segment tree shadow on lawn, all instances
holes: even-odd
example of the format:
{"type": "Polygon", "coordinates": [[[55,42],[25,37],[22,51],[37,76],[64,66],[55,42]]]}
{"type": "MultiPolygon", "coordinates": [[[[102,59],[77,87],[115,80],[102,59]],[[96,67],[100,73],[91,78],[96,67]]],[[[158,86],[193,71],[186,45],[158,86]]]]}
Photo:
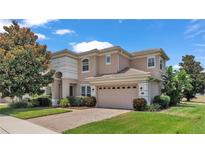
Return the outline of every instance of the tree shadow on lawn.
{"type": "Polygon", "coordinates": [[[12,114],[16,114],[20,112],[35,111],[35,110],[44,109],[48,109],[48,107],[42,107],[28,108],[18,108],[4,107],[5,108],[0,108],[0,114],[4,114],[8,115],[12,114]]]}
{"type": "Polygon", "coordinates": [[[190,101],[190,103],[197,104],[197,103],[205,105],[205,102],[200,102],[190,101]]]}
{"type": "Polygon", "coordinates": [[[181,104],[178,104],[175,106],[172,107],[190,107],[195,108],[196,106],[192,104],[184,103],[179,103],[181,104]]]}

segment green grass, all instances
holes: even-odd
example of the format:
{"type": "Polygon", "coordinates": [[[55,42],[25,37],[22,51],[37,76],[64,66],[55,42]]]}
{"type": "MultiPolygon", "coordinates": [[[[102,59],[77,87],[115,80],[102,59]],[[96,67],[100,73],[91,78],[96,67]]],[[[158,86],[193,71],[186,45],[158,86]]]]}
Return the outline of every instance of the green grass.
{"type": "Polygon", "coordinates": [[[68,130],[63,133],[76,134],[176,134],[180,133],[181,134],[205,134],[205,105],[193,103],[194,104],[188,103],[184,103],[176,107],[172,107],[166,110],[159,112],[131,112],[119,115],[120,116],[114,117],[109,119],[91,123],[69,130],[68,130]]]}
{"type": "Polygon", "coordinates": [[[15,117],[22,119],[27,119],[39,117],[50,115],[64,113],[66,112],[70,112],[71,110],[60,108],[43,107],[29,108],[17,108],[19,109],[9,108],[10,107],[0,105],[0,114],[3,114],[15,117]]]}

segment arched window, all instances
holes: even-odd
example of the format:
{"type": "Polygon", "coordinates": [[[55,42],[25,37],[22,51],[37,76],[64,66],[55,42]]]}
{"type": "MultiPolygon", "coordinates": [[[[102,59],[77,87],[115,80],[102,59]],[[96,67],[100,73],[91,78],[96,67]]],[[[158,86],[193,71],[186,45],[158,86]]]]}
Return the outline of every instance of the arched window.
{"type": "Polygon", "coordinates": [[[85,71],[89,71],[89,60],[88,59],[84,59],[82,62],[82,71],[84,72],[85,71]]]}
{"type": "Polygon", "coordinates": [[[56,78],[62,78],[62,73],[60,72],[56,72],[55,75],[56,78]]]}

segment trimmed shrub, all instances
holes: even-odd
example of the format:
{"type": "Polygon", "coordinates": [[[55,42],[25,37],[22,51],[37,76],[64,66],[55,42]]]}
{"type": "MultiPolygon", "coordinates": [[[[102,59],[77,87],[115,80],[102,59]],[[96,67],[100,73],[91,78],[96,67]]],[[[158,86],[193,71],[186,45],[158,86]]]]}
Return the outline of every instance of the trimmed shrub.
{"type": "Polygon", "coordinates": [[[72,104],[70,105],[75,107],[78,106],[85,106],[85,100],[84,102],[85,97],[83,96],[78,96],[74,98],[72,104]]]}
{"type": "Polygon", "coordinates": [[[147,102],[144,98],[137,98],[133,100],[133,106],[134,110],[139,111],[145,111],[146,110],[147,102]]]}
{"type": "Polygon", "coordinates": [[[60,98],[59,105],[62,107],[69,107],[70,106],[70,102],[68,98],[62,98],[61,100],[60,98]]]}
{"type": "Polygon", "coordinates": [[[72,97],[67,97],[69,100],[71,106],[75,106],[75,97],[71,96],[72,97]]]}
{"type": "Polygon", "coordinates": [[[10,103],[9,106],[9,107],[14,108],[27,108],[28,107],[28,103],[26,101],[22,100],[21,102],[10,103]]]}
{"type": "Polygon", "coordinates": [[[39,106],[44,107],[52,106],[51,105],[51,99],[47,96],[41,96],[37,98],[38,102],[39,102],[39,106]]]}
{"type": "Polygon", "coordinates": [[[31,107],[39,107],[40,105],[40,103],[38,99],[36,98],[37,99],[33,99],[30,101],[31,107]]]}
{"type": "Polygon", "coordinates": [[[85,104],[85,106],[90,107],[94,107],[96,104],[96,98],[92,96],[90,96],[92,97],[88,96],[84,98],[85,104]]]}
{"type": "Polygon", "coordinates": [[[155,104],[159,104],[161,109],[165,109],[168,108],[170,101],[170,97],[166,95],[162,94],[161,95],[155,96],[153,102],[155,104]]]}
{"type": "Polygon", "coordinates": [[[147,105],[147,110],[151,112],[160,111],[161,107],[159,104],[152,104],[148,106],[147,105]]]}

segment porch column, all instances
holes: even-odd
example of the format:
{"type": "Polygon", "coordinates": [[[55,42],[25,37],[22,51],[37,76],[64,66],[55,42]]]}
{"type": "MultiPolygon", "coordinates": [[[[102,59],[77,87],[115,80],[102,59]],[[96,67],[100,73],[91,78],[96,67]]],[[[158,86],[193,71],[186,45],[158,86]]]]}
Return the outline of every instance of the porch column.
{"type": "Polygon", "coordinates": [[[96,96],[96,86],[92,85],[91,86],[91,96],[97,97],[96,96]]]}
{"type": "Polygon", "coordinates": [[[69,92],[70,88],[70,84],[69,79],[67,79],[63,78],[62,81],[62,98],[66,98],[66,97],[70,96],[70,90],[69,92]]]}
{"type": "Polygon", "coordinates": [[[53,81],[51,89],[52,93],[52,106],[57,106],[57,102],[59,98],[59,93],[58,89],[59,91],[58,85],[59,87],[59,80],[55,79],[53,80],[55,81],[53,81]]]}

